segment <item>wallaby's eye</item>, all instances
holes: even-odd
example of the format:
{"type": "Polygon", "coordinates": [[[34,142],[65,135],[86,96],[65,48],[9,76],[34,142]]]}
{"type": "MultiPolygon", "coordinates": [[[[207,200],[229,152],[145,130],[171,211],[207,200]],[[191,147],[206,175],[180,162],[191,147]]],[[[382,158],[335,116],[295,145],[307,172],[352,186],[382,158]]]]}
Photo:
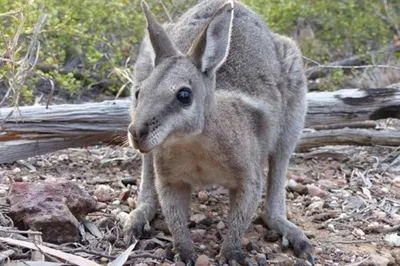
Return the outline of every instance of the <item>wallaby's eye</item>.
{"type": "Polygon", "coordinates": [[[191,90],[189,88],[183,87],[185,88],[181,88],[177,93],[176,96],[179,101],[184,104],[188,104],[191,103],[191,90]]]}
{"type": "Polygon", "coordinates": [[[139,90],[140,92],[139,88],[137,91],[136,89],[135,96],[136,101],[137,100],[139,96],[139,90]]]}

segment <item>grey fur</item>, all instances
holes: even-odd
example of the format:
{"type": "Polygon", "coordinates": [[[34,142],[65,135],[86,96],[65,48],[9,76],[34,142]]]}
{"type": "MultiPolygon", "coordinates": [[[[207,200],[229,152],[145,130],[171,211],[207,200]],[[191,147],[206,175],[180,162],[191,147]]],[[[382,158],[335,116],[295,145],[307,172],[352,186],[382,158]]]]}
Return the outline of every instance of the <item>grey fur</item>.
{"type": "MultiPolygon", "coordinates": [[[[200,2],[180,17],[175,23],[164,25],[168,38],[174,43],[176,51],[158,62],[155,58],[163,55],[162,48],[146,35],[144,39],[135,66],[136,83],[133,88],[133,94],[139,89],[139,99],[132,102],[132,120],[128,135],[132,146],[143,152],[144,161],[138,206],[131,214],[125,226],[125,238],[128,242],[133,233],[136,237],[141,235],[145,223],[153,218],[157,207],[157,195],[174,240],[174,244],[182,259],[190,264],[196,256],[186,223],[188,217],[190,193],[193,187],[219,185],[227,187],[230,192],[229,228],[220,251],[221,262],[248,264],[242,253],[241,240],[261,197],[264,179],[263,168],[269,165],[267,181],[267,195],[263,217],[266,224],[289,240],[297,255],[312,262],[312,248],[305,234],[286,218],[285,193],[284,185],[288,161],[301,133],[307,108],[306,99],[307,90],[301,54],[295,43],[288,38],[271,32],[259,16],[242,4],[223,0],[205,1],[200,2]],[[181,87],[191,88],[193,98],[191,105],[182,105],[175,97],[181,87]]],[[[148,17],[149,24],[158,22],[148,17]]],[[[157,25],[148,25],[150,32],[152,26],[159,29],[157,25]]]]}

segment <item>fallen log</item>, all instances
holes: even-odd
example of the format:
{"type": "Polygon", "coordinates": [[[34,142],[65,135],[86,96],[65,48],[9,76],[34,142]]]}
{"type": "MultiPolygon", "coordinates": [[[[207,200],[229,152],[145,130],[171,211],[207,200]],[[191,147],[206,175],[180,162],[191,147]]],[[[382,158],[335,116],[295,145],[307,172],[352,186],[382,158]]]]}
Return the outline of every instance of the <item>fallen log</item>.
{"type": "Polygon", "coordinates": [[[374,145],[391,146],[400,146],[400,131],[389,130],[379,131],[375,130],[359,129],[339,129],[337,130],[328,130],[318,131],[310,133],[303,133],[303,134],[296,148],[296,150],[300,152],[323,146],[338,145],[345,145],[368,146],[374,145]]]}
{"type": "MultiPolygon", "coordinates": [[[[16,108],[0,108],[0,163],[9,162],[66,148],[83,146],[101,142],[109,142],[117,138],[122,142],[124,141],[129,120],[130,99],[110,101],[72,105],[57,105],[51,106],[47,109],[43,106],[31,106],[16,108]]],[[[359,121],[384,119],[389,117],[400,118],[400,88],[379,88],[375,89],[346,89],[333,92],[312,92],[307,95],[309,108],[306,119],[306,127],[351,123],[359,121]]]]}

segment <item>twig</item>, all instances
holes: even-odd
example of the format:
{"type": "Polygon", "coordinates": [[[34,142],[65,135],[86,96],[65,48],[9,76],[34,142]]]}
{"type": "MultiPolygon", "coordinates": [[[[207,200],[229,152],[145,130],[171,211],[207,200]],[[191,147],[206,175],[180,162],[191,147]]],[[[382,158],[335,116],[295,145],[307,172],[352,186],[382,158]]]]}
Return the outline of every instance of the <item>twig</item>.
{"type": "Polygon", "coordinates": [[[16,230],[4,227],[0,227],[0,232],[9,233],[20,234],[37,235],[42,235],[42,233],[38,231],[32,231],[16,230]]]}
{"type": "Polygon", "coordinates": [[[362,240],[318,240],[325,243],[338,244],[350,244],[365,243],[379,241],[379,239],[366,239],[362,240]]]}
{"type": "Polygon", "coordinates": [[[374,65],[365,65],[353,66],[333,65],[325,65],[318,62],[312,59],[305,56],[303,56],[304,59],[313,63],[317,65],[318,66],[307,69],[307,72],[315,70],[319,68],[338,69],[357,69],[376,68],[388,68],[393,69],[400,70],[400,67],[399,67],[392,65],[380,65],[382,64],[374,65]]]}

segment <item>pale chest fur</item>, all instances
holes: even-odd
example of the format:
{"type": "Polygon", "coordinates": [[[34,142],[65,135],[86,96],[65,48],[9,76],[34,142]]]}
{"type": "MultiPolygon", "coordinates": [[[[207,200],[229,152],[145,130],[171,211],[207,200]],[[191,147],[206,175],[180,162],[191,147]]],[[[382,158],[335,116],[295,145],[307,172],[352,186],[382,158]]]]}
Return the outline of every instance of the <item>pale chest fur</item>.
{"type": "Polygon", "coordinates": [[[185,183],[189,184],[193,187],[205,187],[213,185],[218,185],[230,188],[235,188],[239,182],[238,177],[233,169],[228,157],[219,150],[218,144],[206,137],[199,137],[195,139],[180,138],[176,137],[175,139],[168,140],[159,150],[155,152],[154,162],[156,178],[163,182],[171,184],[178,184],[185,183]],[[162,153],[162,156],[157,156],[157,152],[162,153]]]}

